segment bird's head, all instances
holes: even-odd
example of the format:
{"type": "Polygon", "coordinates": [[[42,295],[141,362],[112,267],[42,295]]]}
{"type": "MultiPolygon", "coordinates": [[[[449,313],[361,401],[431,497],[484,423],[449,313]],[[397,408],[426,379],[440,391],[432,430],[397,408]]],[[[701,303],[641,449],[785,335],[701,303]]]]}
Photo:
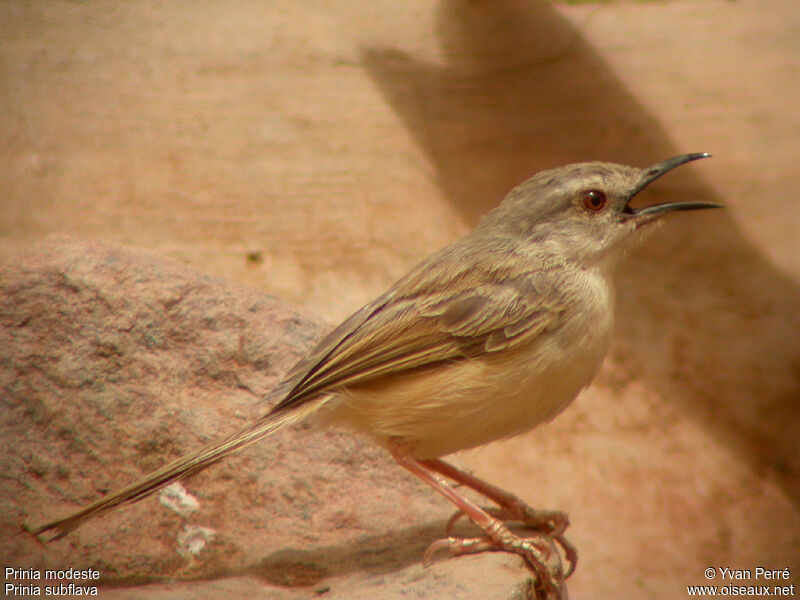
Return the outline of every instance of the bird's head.
{"type": "Polygon", "coordinates": [[[483,219],[479,229],[491,228],[499,232],[509,233],[529,249],[539,252],[550,252],[587,265],[609,262],[613,264],[614,260],[629,243],[636,238],[644,226],[653,223],[668,213],[722,207],[714,203],[691,201],[659,203],[639,208],[631,207],[631,199],[657,178],[680,165],[710,156],[705,153],[693,153],[672,158],[643,169],[621,165],[599,162],[578,163],[538,173],[512,190],[500,206],[483,219]]]}

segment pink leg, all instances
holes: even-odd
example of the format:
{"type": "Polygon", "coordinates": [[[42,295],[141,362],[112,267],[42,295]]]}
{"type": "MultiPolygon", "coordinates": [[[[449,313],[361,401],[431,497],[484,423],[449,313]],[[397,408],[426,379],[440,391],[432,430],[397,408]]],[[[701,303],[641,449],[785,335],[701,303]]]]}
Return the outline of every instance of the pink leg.
{"type": "Polygon", "coordinates": [[[390,452],[397,462],[450,501],[484,531],[486,538],[461,539],[452,537],[434,542],[425,554],[427,561],[437,550],[446,549],[453,555],[468,554],[486,551],[505,551],[521,555],[537,577],[537,591],[543,600],[566,600],[567,594],[562,571],[561,558],[551,536],[542,534],[532,538],[522,538],[510,532],[503,523],[457,492],[448,481],[425,461],[417,461],[399,447],[390,447],[390,452]]]}
{"type": "MultiPolygon", "coordinates": [[[[573,573],[577,563],[577,549],[564,537],[564,533],[569,524],[569,519],[566,513],[559,511],[550,511],[533,509],[514,495],[506,491],[468,473],[463,472],[452,465],[440,459],[420,460],[423,464],[452,480],[462,484],[476,491],[496,503],[502,508],[498,511],[492,509],[486,510],[493,516],[504,521],[518,521],[552,537],[561,547],[569,564],[569,568],[565,574],[565,579],[573,573]]],[[[448,523],[446,530],[448,536],[457,520],[466,512],[460,511],[455,514],[448,523]]]]}

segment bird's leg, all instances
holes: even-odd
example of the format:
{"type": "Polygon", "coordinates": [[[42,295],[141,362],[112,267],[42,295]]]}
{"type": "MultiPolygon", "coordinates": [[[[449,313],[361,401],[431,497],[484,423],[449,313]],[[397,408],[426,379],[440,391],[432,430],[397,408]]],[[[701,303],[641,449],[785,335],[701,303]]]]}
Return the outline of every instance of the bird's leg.
{"type": "Polygon", "coordinates": [[[430,459],[419,461],[452,480],[470,488],[498,504],[501,508],[506,519],[518,521],[544,533],[556,535],[564,533],[569,524],[569,517],[565,512],[533,509],[513,494],[494,485],[459,469],[440,459],[430,459]]]}
{"type": "Polygon", "coordinates": [[[514,534],[499,520],[457,492],[443,476],[423,461],[418,461],[400,447],[390,446],[390,452],[396,461],[454,504],[461,511],[486,533],[486,538],[463,539],[451,537],[433,543],[425,553],[426,563],[439,550],[446,550],[453,556],[489,551],[504,551],[520,555],[537,578],[537,592],[542,600],[566,600],[567,594],[560,555],[551,536],[543,533],[530,538],[522,538],[514,534]]]}
{"type": "MultiPolygon", "coordinates": [[[[503,521],[516,521],[552,537],[562,549],[569,564],[565,577],[569,577],[573,573],[577,563],[577,549],[563,536],[569,524],[569,517],[565,512],[533,509],[513,494],[494,485],[463,471],[440,459],[419,460],[423,464],[452,480],[470,488],[498,504],[500,510],[484,509],[491,515],[503,521]]],[[[445,528],[448,536],[458,519],[467,513],[460,511],[453,515],[445,528]]]]}

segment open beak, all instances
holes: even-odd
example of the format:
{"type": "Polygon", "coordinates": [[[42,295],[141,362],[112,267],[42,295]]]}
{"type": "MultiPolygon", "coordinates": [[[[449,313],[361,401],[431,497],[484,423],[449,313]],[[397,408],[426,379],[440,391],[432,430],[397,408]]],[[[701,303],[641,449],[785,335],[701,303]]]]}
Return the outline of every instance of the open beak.
{"type": "Polygon", "coordinates": [[[640,208],[632,208],[629,204],[631,199],[639,192],[660,176],[677,167],[686,163],[711,156],[707,153],[690,153],[665,160],[643,170],[639,181],[633,191],[622,213],[622,220],[634,219],[640,223],[649,222],[669,212],[694,210],[714,208],[723,208],[721,204],[705,202],[673,202],[656,204],[640,208]]]}

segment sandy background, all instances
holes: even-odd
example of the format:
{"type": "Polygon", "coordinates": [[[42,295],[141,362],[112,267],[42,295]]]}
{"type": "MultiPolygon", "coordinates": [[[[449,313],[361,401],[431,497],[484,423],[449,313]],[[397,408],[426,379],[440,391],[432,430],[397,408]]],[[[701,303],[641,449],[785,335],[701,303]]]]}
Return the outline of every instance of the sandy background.
{"type": "Polygon", "coordinates": [[[686,197],[725,202],[727,211],[674,217],[620,269],[617,341],[597,383],[563,416],[546,428],[462,457],[465,464],[538,505],[569,510],[582,562],[570,585],[574,597],[682,598],[687,584],[702,584],[706,566],[791,568],[795,583],[800,569],[800,250],[797,164],[800,157],[800,4],[792,0],[574,3],[426,1],[394,2],[5,2],[0,5],[0,258],[7,260],[54,232],[142,247],[275,294],[334,323],[388,286],[414,262],[466,231],[514,185],[539,169],[592,158],[643,165],[683,152],[708,151],[716,157],[684,168],[649,189],[647,200],[686,197]]]}

